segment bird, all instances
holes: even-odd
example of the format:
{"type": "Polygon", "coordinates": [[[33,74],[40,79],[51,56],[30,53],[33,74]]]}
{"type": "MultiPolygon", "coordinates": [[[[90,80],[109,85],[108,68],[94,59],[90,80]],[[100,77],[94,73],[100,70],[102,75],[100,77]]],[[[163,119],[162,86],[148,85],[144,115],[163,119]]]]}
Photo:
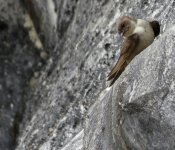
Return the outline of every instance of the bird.
{"type": "Polygon", "coordinates": [[[124,16],[119,19],[118,28],[118,32],[124,39],[122,46],[120,50],[120,55],[117,62],[116,63],[110,72],[107,77],[107,81],[110,81],[109,87],[113,85],[114,83],[119,77],[125,69],[127,65],[131,62],[133,58],[141,52],[153,42],[156,36],[157,37],[160,33],[160,26],[159,22],[155,20],[153,21],[149,21],[141,19],[136,19],[132,17],[128,16],[124,16]]]}

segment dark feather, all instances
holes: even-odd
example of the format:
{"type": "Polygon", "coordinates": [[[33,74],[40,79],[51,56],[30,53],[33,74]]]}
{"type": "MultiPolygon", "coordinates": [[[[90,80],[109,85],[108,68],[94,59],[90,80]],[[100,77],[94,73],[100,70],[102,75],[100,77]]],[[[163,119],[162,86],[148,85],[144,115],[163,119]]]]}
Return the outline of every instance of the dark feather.
{"type": "Polygon", "coordinates": [[[158,21],[151,21],[150,24],[153,29],[154,33],[154,36],[157,37],[160,33],[160,25],[158,21]]]}
{"type": "Polygon", "coordinates": [[[130,56],[134,56],[131,54],[134,53],[134,50],[139,40],[139,35],[137,34],[133,34],[130,36],[124,41],[120,56],[117,62],[111,71],[108,76],[108,77],[107,81],[112,80],[111,85],[110,83],[110,87],[118,78],[125,69],[128,63],[127,61],[130,60],[130,56]]]}

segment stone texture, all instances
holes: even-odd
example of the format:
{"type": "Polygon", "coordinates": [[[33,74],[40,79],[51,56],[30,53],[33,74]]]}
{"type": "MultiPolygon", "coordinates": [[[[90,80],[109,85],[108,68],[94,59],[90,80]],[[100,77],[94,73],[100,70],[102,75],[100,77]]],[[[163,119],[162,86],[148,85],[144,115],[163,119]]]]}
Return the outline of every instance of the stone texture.
{"type": "MultiPolygon", "coordinates": [[[[38,85],[36,89],[28,92],[28,100],[26,104],[26,109],[22,125],[17,149],[37,149],[41,147],[46,143],[50,143],[50,149],[61,149],[71,141],[73,137],[84,128],[85,130],[84,142],[85,147],[93,146],[89,148],[107,148],[111,140],[115,138],[117,141],[112,145],[111,149],[115,147],[117,143],[121,140],[121,136],[111,135],[108,139],[108,134],[112,132],[110,121],[110,114],[106,114],[105,118],[101,122],[108,127],[96,128],[89,124],[83,125],[86,114],[93,103],[97,101],[100,94],[106,87],[106,83],[105,79],[108,72],[117,58],[119,48],[121,43],[121,39],[116,32],[116,24],[118,17],[125,14],[129,14],[141,18],[158,20],[162,24],[161,29],[161,33],[174,24],[174,1],[170,0],[164,1],[133,1],[135,2],[107,0],[99,1],[89,0],[77,1],[63,0],[61,1],[52,1],[55,5],[57,17],[56,36],[57,38],[53,50],[48,47],[50,51],[50,58],[44,70],[42,70],[38,85]],[[87,144],[88,139],[94,139],[86,133],[91,129],[97,132],[102,139],[99,138],[99,143],[94,145],[90,142],[91,145],[87,144]],[[104,142],[105,145],[99,145],[104,142]],[[101,129],[105,134],[101,133],[101,129]]],[[[33,7],[38,11],[35,11],[34,18],[41,15],[47,18],[49,12],[46,8],[45,2],[33,1],[33,7]]],[[[40,28],[39,32],[43,34],[45,38],[51,39],[48,33],[49,30],[46,24],[51,24],[45,20],[47,19],[40,19],[38,24],[40,28]]],[[[112,105],[114,110],[118,107],[109,103],[111,95],[107,91],[105,107],[112,105]]],[[[113,114],[118,116],[113,120],[115,125],[120,119],[120,114],[113,114]]],[[[141,79],[135,70],[133,77],[138,80],[141,79]]],[[[97,118],[92,124],[100,123],[98,115],[97,118]]],[[[126,136],[123,138],[128,139],[126,130],[121,132],[126,136]]],[[[123,142],[118,147],[126,147],[125,142],[123,142]]],[[[50,45],[49,40],[43,41],[46,45],[50,45]]],[[[118,131],[114,133],[121,131],[120,126],[114,128],[118,131]]],[[[137,71],[142,70],[139,66],[136,67],[137,71]]],[[[127,72],[131,74],[133,66],[127,72]]],[[[121,98],[124,92],[120,95],[115,97],[121,98]]],[[[127,81],[131,84],[131,86],[133,81],[127,81]]],[[[95,110],[102,105],[99,104],[95,110]]],[[[144,70],[143,74],[148,75],[144,70]]],[[[144,57],[142,61],[144,61],[146,57],[144,57]]],[[[146,84],[149,81],[145,80],[146,84]]],[[[148,87],[144,86],[146,90],[148,87]]],[[[126,78],[130,79],[127,75],[126,78]]],[[[118,80],[122,82],[122,79],[118,80]]]]}
{"type": "Polygon", "coordinates": [[[37,30],[41,39],[42,40],[45,47],[50,48],[54,48],[55,44],[58,40],[57,39],[57,31],[56,33],[57,27],[57,6],[53,0],[41,0],[43,1],[35,0],[20,0],[23,5],[29,12],[31,16],[37,30]]]}
{"type": "Polygon", "coordinates": [[[61,149],[62,150],[83,150],[83,144],[84,130],[83,130],[77,134],[66,146],[61,149]]]}
{"type": "Polygon", "coordinates": [[[23,13],[24,15],[23,9],[20,4],[18,0],[15,1],[11,0],[3,1],[5,0],[0,0],[0,150],[11,150],[15,148],[16,142],[17,137],[19,132],[19,124],[22,120],[23,114],[25,107],[24,102],[25,104],[24,96],[25,98],[25,90],[27,87],[30,78],[33,74],[33,72],[38,70],[41,68],[42,64],[38,51],[31,42],[28,35],[28,30],[23,27],[23,13]]]}
{"type": "MultiPolygon", "coordinates": [[[[17,25],[23,12],[22,9],[24,5],[29,11],[44,47],[43,51],[48,51],[50,56],[44,68],[39,72],[35,72],[39,61],[38,54],[34,55],[35,49],[31,43],[20,38],[22,30],[21,30],[19,37],[15,35],[17,40],[9,40],[15,45],[29,44],[20,56],[21,48],[17,49],[14,56],[5,55],[10,60],[14,58],[21,61],[26,59],[33,64],[28,68],[24,63],[9,63],[14,70],[20,65],[23,78],[19,75],[12,76],[12,80],[3,77],[1,82],[8,81],[15,81],[14,89],[21,92],[16,92],[15,100],[19,98],[26,104],[18,105],[17,101],[14,102],[15,107],[19,112],[19,116],[22,115],[22,122],[17,121],[16,126],[20,126],[20,133],[13,137],[13,142],[17,139],[17,150],[56,149],[54,150],[73,148],[77,145],[83,146],[86,150],[101,149],[174,149],[173,140],[174,126],[173,95],[174,85],[173,50],[174,42],[173,37],[174,31],[173,26],[175,18],[174,13],[174,0],[153,0],[155,1],[143,0],[130,1],[122,0],[53,0],[47,1],[31,0],[33,1],[21,0],[23,6],[20,5],[18,1],[14,1],[10,6],[2,2],[7,13],[2,13],[3,18],[7,14],[12,17],[6,21],[17,25]],[[113,88],[109,90],[105,90],[106,86],[106,76],[118,56],[121,40],[116,31],[116,24],[118,17],[123,15],[131,15],[139,18],[150,19],[156,19],[162,24],[161,29],[162,36],[157,39],[154,43],[133,61],[115,84],[113,88]],[[30,81],[31,88],[25,84],[34,72],[34,77],[30,81]],[[15,13],[10,9],[13,5],[15,11],[15,13]],[[164,33],[165,29],[171,29],[164,33]],[[80,132],[84,129],[84,135],[80,132]]],[[[14,135],[14,132],[7,128],[7,132],[14,135]]],[[[4,96],[8,95],[5,88],[2,95],[4,96]]],[[[23,29],[20,25],[17,29],[23,29]]],[[[17,114],[13,110],[12,115],[17,114]]],[[[11,135],[5,139],[11,139],[11,135]]],[[[3,124],[2,129],[7,125],[3,124]]],[[[7,145],[11,145],[10,141],[7,145]]]]}
{"type": "Polygon", "coordinates": [[[143,150],[166,149],[170,150],[175,148],[174,137],[175,132],[174,127],[174,119],[175,114],[174,109],[174,96],[175,88],[174,84],[175,74],[174,70],[175,54],[173,48],[175,44],[174,40],[175,36],[175,26],[174,26],[166,32],[148,48],[133,60],[121,77],[115,84],[100,101],[96,102],[90,110],[88,114],[88,119],[86,120],[84,142],[85,149],[91,150],[104,149],[118,150],[123,149],[143,150]],[[164,46],[161,46],[163,42],[164,46]]]}

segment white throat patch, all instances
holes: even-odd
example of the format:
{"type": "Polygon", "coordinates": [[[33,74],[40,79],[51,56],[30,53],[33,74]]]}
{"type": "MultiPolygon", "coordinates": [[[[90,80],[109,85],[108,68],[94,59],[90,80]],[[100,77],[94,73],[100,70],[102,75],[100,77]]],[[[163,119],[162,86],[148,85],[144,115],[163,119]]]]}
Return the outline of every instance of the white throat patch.
{"type": "Polygon", "coordinates": [[[136,27],[133,33],[142,34],[146,31],[145,30],[144,28],[140,26],[136,26],[136,27]]]}

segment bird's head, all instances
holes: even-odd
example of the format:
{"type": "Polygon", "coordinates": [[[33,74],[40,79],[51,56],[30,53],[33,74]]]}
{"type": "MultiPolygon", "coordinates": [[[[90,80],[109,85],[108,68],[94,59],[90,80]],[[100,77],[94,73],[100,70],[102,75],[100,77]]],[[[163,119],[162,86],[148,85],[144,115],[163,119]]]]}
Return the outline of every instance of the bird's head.
{"type": "Polygon", "coordinates": [[[127,16],[125,16],[121,18],[119,23],[118,26],[118,33],[125,37],[126,37],[130,36],[133,32],[133,31],[135,28],[136,20],[127,16]]]}

